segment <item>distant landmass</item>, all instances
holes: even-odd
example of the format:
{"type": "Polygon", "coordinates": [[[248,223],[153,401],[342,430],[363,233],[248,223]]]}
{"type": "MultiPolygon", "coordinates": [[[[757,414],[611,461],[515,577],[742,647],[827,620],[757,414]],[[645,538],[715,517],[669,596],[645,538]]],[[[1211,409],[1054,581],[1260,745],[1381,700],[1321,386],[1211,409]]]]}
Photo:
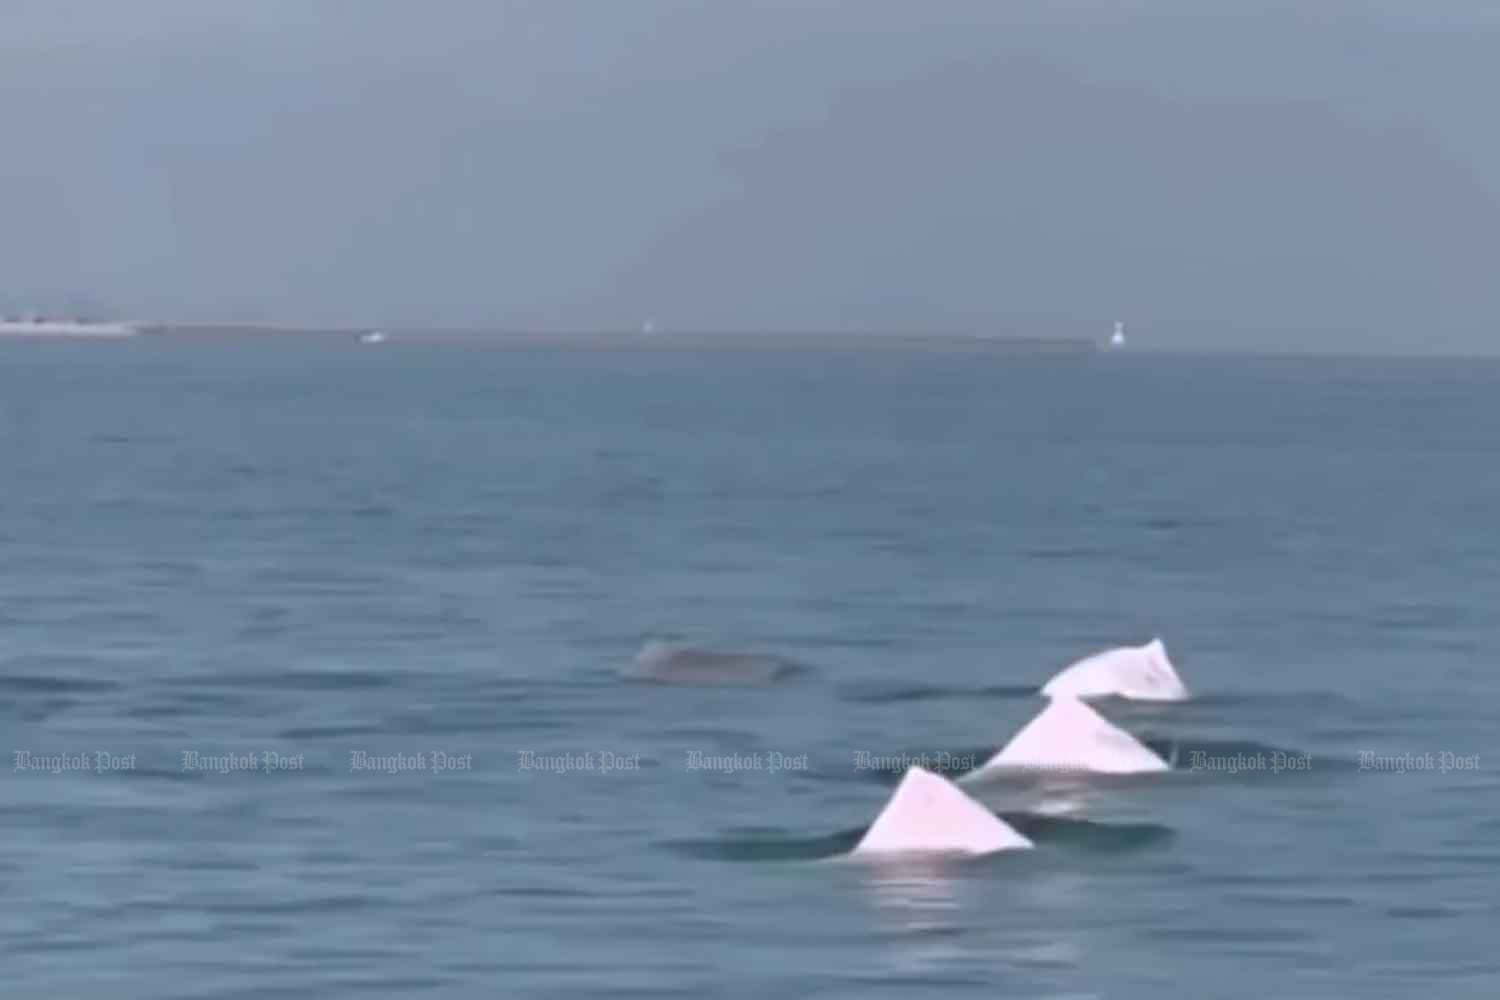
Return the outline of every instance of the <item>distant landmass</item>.
{"type": "MultiPolygon", "coordinates": [[[[764,350],[877,351],[942,351],[996,353],[1023,355],[1077,355],[1093,353],[1099,346],[1092,340],[1081,338],[1027,337],[948,333],[783,332],[720,331],[716,332],[609,330],[542,331],[449,328],[425,330],[381,330],[384,340],[408,340],[425,342],[464,341],[516,347],[552,346],[582,349],[764,350]]],[[[156,336],[225,337],[345,336],[354,339],[370,333],[375,328],[301,328],[265,325],[163,325],[150,330],[156,336]]]]}

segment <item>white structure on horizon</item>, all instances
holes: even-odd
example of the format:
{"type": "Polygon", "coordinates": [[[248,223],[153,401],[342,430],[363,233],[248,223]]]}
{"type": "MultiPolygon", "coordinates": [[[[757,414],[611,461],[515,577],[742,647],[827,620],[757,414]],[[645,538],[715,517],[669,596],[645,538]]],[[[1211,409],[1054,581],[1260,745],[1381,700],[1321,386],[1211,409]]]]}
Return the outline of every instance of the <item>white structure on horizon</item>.
{"type": "Polygon", "coordinates": [[[137,335],[141,329],[136,323],[56,319],[35,315],[16,319],[0,317],[0,336],[47,337],[127,337],[137,335]]]}
{"type": "Polygon", "coordinates": [[[1111,337],[1109,343],[1112,348],[1120,348],[1125,346],[1126,340],[1124,331],[1125,325],[1121,320],[1114,323],[1114,329],[1111,337]]]}

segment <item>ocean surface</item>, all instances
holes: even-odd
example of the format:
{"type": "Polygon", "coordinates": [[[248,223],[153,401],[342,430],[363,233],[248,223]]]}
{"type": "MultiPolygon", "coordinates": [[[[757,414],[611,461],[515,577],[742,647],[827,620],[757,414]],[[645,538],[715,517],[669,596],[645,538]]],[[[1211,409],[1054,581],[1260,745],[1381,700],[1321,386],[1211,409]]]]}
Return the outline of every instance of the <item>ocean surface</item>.
{"type": "Polygon", "coordinates": [[[1177,357],[1119,354],[1035,359],[965,351],[599,349],[290,337],[212,341],[145,337],[110,343],[0,342],[0,730],[6,735],[0,818],[0,961],[6,997],[483,997],[1479,997],[1500,996],[1500,749],[1500,365],[1485,362],[1177,357]],[[880,865],[840,860],[894,789],[902,757],[954,773],[985,759],[1042,707],[1035,688],[1081,655],[1159,635],[1195,698],[1177,706],[1101,702],[1103,714],[1177,761],[1171,773],[1118,780],[1050,779],[1001,787],[985,800],[1038,846],[985,859],[880,865]],[[658,642],[741,655],[663,673],[658,642]]]}

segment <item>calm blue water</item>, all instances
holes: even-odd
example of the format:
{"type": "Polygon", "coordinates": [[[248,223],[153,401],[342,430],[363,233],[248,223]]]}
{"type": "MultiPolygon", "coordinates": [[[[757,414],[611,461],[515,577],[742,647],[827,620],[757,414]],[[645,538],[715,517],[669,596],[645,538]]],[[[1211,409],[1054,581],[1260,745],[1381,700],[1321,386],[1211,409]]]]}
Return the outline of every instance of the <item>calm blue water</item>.
{"type": "Polygon", "coordinates": [[[1496,997],[1500,983],[1493,933],[1500,906],[1500,758],[1493,741],[1500,708],[1500,365],[1440,362],[1222,360],[1120,356],[1029,361],[982,355],[599,352],[289,339],[277,342],[0,343],[0,728],[4,734],[0,941],[6,995],[76,997],[615,996],[1496,997]],[[896,776],[856,766],[857,753],[991,752],[1041,707],[1027,692],[1078,655],[1161,634],[1197,699],[1179,707],[1102,706],[1119,725],[1182,752],[1173,774],[1062,789],[1012,789],[994,805],[1034,837],[1038,850],[985,860],[895,868],[825,862],[874,818],[896,776]],[[651,638],[778,655],[806,669],[761,687],[641,684],[632,661],[651,638]],[[1185,766],[1189,752],[1312,755],[1310,772],[1212,774],[1185,766]],[[1360,753],[1478,756],[1477,770],[1396,773],[1360,769],[1360,753]],[[689,770],[690,752],[805,756],[805,771],[689,770]],[[300,771],[184,771],[183,753],[300,757],[300,771]],[[468,770],[352,771],[353,753],[465,757],[468,770]],[[134,757],[135,768],[110,772],[14,768],[15,754],[134,757]],[[593,754],[594,770],[559,773],[520,769],[519,754],[593,754]],[[606,752],[639,761],[639,769],[601,771],[606,752]]]}

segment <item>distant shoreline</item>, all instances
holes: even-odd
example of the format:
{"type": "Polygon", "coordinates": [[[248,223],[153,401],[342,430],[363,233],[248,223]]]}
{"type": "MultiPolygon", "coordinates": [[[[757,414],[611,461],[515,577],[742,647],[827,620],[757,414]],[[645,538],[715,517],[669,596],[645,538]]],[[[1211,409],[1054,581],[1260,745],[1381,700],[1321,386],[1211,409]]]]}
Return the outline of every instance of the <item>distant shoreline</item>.
{"type": "MultiPolygon", "coordinates": [[[[826,351],[868,350],[981,352],[1019,355],[1076,356],[1094,353],[1100,347],[1091,340],[1076,338],[1009,337],[950,334],[886,334],[826,332],[673,332],[606,331],[428,330],[382,329],[387,343],[442,343],[460,342],[501,347],[551,347],[592,350],[801,350],[826,351]]],[[[316,337],[357,339],[375,328],[333,329],[242,326],[162,325],[142,329],[141,335],[152,338],[215,339],[316,337]]]]}

